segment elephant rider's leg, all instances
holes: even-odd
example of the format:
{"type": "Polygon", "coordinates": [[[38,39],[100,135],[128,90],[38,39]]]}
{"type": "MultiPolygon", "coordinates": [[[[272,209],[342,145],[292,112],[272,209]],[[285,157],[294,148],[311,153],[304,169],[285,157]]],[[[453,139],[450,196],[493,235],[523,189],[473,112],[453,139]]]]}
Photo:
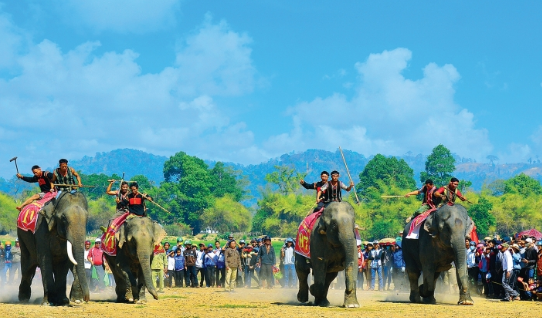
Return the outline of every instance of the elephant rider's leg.
{"type": "Polygon", "coordinates": [[[30,197],[19,206],[15,208],[18,210],[22,210],[23,207],[31,203],[36,200],[43,198],[44,194],[45,193],[37,193],[39,194],[35,194],[30,197]]]}

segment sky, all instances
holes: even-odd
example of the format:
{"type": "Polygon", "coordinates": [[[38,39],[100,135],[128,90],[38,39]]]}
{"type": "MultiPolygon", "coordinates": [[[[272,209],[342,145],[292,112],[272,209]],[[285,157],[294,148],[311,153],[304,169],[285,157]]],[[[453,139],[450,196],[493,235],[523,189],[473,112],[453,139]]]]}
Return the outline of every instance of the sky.
{"type": "Polygon", "coordinates": [[[487,155],[496,155],[501,163],[523,162],[542,154],[542,36],[541,2],[469,1],[438,2],[432,1],[292,1],[284,1],[106,0],[84,1],[73,0],[27,1],[5,1],[0,4],[0,177],[11,177],[15,171],[9,160],[16,155],[22,171],[27,171],[32,164],[53,167],[60,158],[76,159],[120,148],[131,148],[168,156],[180,151],[205,159],[254,164],[288,153],[313,149],[336,150],[338,146],[367,155],[402,155],[408,152],[427,154],[440,143],[458,155],[487,163],[487,155]]]}

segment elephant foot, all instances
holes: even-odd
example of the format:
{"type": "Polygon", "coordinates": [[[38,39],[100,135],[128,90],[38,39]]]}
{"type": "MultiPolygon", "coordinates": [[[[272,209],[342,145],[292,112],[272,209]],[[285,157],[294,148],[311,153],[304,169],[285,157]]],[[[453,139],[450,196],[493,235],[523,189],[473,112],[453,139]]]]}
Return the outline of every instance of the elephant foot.
{"type": "Polygon", "coordinates": [[[470,296],[469,292],[468,294],[460,295],[460,298],[458,302],[458,305],[473,305],[474,303],[474,302],[470,296]]]}
{"type": "Polygon", "coordinates": [[[134,302],[136,304],[145,304],[148,302],[144,299],[139,299],[134,302]]]}
{"type": "Polygon", "coordinates": [[[315,304],[316,306],[325,307],[329,307],[330,305],[329,301],[326,299],[315,299],[315,304]]]}
{"type": "Polygon", "coordinates": [[[419,292],[417,292],[411,291],[410,296],[409,298],[410,302],[415,303],[421,303],[421,300],[419,292]]]}
{"type": "Polygon", "coordinates": [[[357,300],[356,294],[354,293],[350,294],[345,294],[344,305],[345,308],[359,308],[360,306],[357,300]]]}
{"type": "Polygon", "coordinates": [[[423,303],[426,304],[436,304],[436,299],[433,297],[424,297],[422,300],[423,303]]]}
{"type": "Polygon", "coordinates": [[[308,292],[307,290],[303,291],[300,290],[297,295],[297,298],[299,302],[304,303],[308,302],[308,292]]]}
{"type": "Polygon", "coordinates": [[[66,297],[65,297],[61,299],[60,300],[58,303],[59,306],[68,306],[70,304],[70,300],[66,297]]]}

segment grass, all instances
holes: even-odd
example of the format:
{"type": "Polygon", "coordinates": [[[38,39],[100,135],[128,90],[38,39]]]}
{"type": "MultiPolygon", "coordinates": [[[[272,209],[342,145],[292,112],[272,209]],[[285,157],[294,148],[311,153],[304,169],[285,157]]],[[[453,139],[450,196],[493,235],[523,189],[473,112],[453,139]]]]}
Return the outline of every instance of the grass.
{"type": "Polygon", "coordinates": [[[138,305],[134,307],[138,309],[145,308],[147,307],[143,305],[142,305],[138,305]]]}
{"type": "Polygon", "coordinates": [[[166,295],[159,297],[162,299],[184,299],[188,298],[186,296],[174,295],[166,295]]]}
{"type": "Polygon", "coordinates": [[[267,306],[248,305],[244,304],[225,304],[223,305],[214,306],[212,307],[219,308],[228,308],[232,309],[239,308],[266,308],[267,306]]]}

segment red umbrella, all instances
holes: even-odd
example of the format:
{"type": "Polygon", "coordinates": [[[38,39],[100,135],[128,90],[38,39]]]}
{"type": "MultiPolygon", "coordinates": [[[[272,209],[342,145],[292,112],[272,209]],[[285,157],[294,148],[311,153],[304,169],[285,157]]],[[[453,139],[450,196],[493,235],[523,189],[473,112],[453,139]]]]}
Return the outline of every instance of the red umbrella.
{"type": "Polygon", "coordinates": [[[519,233],[518,234],[519,237],[521,237],[525,235],[530,237],[534,237],[538,240],[542,240],[542,233],[535,229],[531,229],[529,230],[523,231],[519,233]]]}

